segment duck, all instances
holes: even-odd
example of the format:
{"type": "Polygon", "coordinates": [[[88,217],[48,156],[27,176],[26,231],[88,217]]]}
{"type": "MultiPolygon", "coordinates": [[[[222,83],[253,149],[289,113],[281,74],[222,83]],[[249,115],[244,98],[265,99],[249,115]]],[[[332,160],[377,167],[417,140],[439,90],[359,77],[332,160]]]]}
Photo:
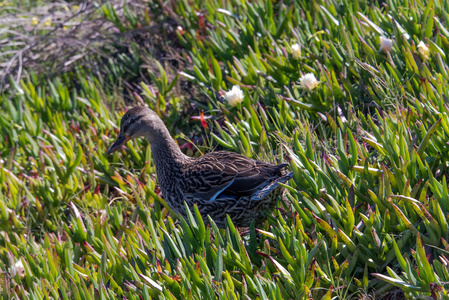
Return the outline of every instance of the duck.
{"type": "Polygon", "coordinates": [[[166,126],[157,113],[145,106],[136,106],[126,111],[121,119],[120,131],[116,140],[108,150],[107,155],[119,150],[129,140],[145,136],[149,143],[155,164],[158,183],[164,200],[171,209],[188,221],[184,201],[193,214],[196,204],[205,224],[209,225],[209,215],[218,228],[226,228],[228,214],[235,227],[249,227],[254,219],[257,225],[265,220],[267,211],[273,208],[277,198],[282,196],[285,191],[282,185],[292,178],[293,173],[284,170],[289,164],[274,164],[246,157],[238,153],[229,151],[214,151],[195,158],[185,155],[171,136],[166,126]]]}

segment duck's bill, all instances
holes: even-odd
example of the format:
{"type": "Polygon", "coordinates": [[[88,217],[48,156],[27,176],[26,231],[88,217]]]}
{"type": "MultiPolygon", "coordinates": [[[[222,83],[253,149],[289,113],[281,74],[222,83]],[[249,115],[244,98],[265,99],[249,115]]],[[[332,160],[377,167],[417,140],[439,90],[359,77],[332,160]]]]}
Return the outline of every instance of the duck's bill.
{"type": "Polygon", "coordinates": [[[121,148],[122,144],[123,146],[127,141],[131,139],[130,137],[123,135],[119,135],[117,139],[112,146],[108,149],[107,154],[110,154],[116,151],[121,148]]]}

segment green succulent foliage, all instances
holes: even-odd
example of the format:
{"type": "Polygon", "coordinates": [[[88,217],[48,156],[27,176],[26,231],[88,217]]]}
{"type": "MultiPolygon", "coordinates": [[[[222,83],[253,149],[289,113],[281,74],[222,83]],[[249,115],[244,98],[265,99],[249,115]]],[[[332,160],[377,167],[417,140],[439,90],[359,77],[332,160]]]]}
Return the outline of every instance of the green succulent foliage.
{"type": "MultiPolygon", "coordinates": [[[[139,100],[154,109],[166,122],[174,136],[189,139],[179,131],[187,127],[204,136],[202,143],[197,139],[198,154],[213,147],[240,152],[246,156],[271,161],[289,161],[294,177],[285,188],[289,191],[263,224],[241,232],[230,221],[226,230],[218,230],[214,223],[206,228],[197,210],[187,222],[173,214],[158,193],[153,161],[146,140],[129,141],[125,150],[106,157],[106,151],[116,135],[123,104],[87,71],[43,82],[34,76],[19,83],[11,80],[11,92],[0,97],[0,202],[0,269],[6,270],[0,281],[0,293],[4,298],[145,299],[309,299],[356,298],[366,294],[380,296],[393,287],[399,287],[407,297],[429,296],[435,299],[448,299],[449,263],[447,256],[449,233],[448,153],[449,119],[447,97],[449,34],[447,1],[250,1],[183,1],[148,3],[148,9],[160,11],[159,18],[172,19],[180,26],[174,31],[190,66],[170,80],[164,65],[155,60],[155,71],[150,71],[151,85],[142,82],[139,100]],[[178,94],[178,81],[189,80],[202,96],[189,100],[178,94]],[[223,95],[236,84],[244,91],[243,101],[232,108],[223,95]],[[187,104],[200,108],[199,121],[182,122],[187,104]],[[302,84],[304,74],[312,73],[320,83],[310,90],[302,84]],[[381,37],[392,39],[392,48],[385,52],[381,37]],[[300,44],[300,58],[293,57],[293,44],[300,44]],[[73,88],[69,78],[79,82],[79,88],[73,88]]],[[[124,33],[152,23],[147,14],[126,7],[122,18],[108,2],[102,6],[102,13],[124,33]]],[[[111,62],[114,79],[127,72],[128,59],[111,62]]]]}

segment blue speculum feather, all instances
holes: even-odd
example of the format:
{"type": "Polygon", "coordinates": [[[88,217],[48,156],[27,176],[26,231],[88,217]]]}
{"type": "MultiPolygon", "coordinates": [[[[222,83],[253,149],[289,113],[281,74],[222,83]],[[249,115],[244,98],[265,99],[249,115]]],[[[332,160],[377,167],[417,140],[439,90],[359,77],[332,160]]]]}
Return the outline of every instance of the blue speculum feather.
{"type": "Polygon", "coordinates": [[[224,194],[220,194],[219,196],[214,199],[214,200],[217,199],[225,198],[228,199],[237,199],[237,196],[230,195],[224,194]]]}
{"type": "MultiPolygon", "coordinates": [[[[220,195],[220,194],[228,188],[235,180],[233,180],[222,189],[215,194],[210,200],[211,201],[217,200],[216,199],[218,195],[223,196],[221,195],[220,195]]],[[[220,198],[222,197],[220,197],[218,197],[220,198]]]]}

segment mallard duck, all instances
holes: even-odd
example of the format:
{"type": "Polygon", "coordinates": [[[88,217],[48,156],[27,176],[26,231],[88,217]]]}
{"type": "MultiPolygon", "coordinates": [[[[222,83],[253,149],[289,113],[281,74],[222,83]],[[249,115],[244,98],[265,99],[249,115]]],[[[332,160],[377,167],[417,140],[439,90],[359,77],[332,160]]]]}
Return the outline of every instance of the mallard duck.
{"type": "Polygon", "coordinates": [[[157,176],[163,197],[172,210],[178,213],[186,219],[184,200],[193,213],[193,205],[197,205],[205,223],[209,224],[207,214],[211,217],[219,228],[225,228],[227,213],[236,227],[248,227],[253,219],[259,222],[264,220],[264,210],[273,206],[276,198],[282,194],[282,188],[279,184],[284,183],[292,177],[293,173],[288,173],[282,170],[289,164],[275,165],[245,157],[235,152],[221,151],[212,152],[197,158],[188,157],[183,153],[170,135],[164,123],[155,112],[144,106],[137,106],[128,110],[121,119],[120,131],[116,141],[108,150],[108,154],[115,152],[130,139],[144,137],[149,141],[155,162],[157,176]]]}

